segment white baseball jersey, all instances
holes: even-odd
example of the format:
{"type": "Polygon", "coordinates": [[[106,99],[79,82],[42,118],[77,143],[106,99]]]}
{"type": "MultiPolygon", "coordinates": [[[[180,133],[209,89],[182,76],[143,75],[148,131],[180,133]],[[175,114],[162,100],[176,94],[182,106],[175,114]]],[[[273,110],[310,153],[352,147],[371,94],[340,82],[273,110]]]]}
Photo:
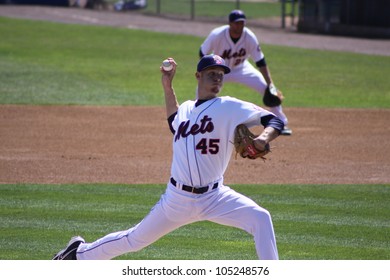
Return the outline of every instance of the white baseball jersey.
{"type": "Polygon", "coordinates": [[[246,60],[250,57],[256,62],[265,57],[260,47],[259,43],[255,34],[251,30],[244,26],[243,33],[239,39],[235,44],[232,40],[229,33],[229,24],[213,29],[201,46],[201,50],[203,54],[209,54],[213,53],[218,55],[222,57],[225,61],[226,65],[230,67],[233,72],[235,68],[241,68],[246,60]]]}
{"type": "MultiPolygon", "coordinates": [[[[224,83],[228,83],[230,82],[243,84],[263,95],[268,85],[261,73],[247,60],[251,57],[254,62],[257,62],[264,58],[264,54],[262,51],[256,36],[251,30],[246,27],[243,28],[243,32],[239,40],[235,44],[232,40],[229,33],[229,25],[225,25],[212,30],[201,46],[201,52],[204,54],[210,54],[212,53],[220,56],[225,60],[225,64],[231,68],[231,73],[224,75],[224,83]]],[[[287,125],[288,121],[287,117],[283,111],[282,106],[278,106],[269,108],[270,111],[277,116],[287,125]]]]}
{"type": "Polygon", "coordinates": [[[248,126],[260,125],[260,118],[271,113],[253,104],[230,97],[218,97],[207,101],[196,107],[194,101],[187,101],[180,106],[172,125],[175,131],[173,142],[173,161],[171,171],[172,176],[177,181],[183,184],[194,186],[206,186],[214,182],[221,180],[229,162],[233,149],[234,131],[237,125],[244,123],[248,126]]]}

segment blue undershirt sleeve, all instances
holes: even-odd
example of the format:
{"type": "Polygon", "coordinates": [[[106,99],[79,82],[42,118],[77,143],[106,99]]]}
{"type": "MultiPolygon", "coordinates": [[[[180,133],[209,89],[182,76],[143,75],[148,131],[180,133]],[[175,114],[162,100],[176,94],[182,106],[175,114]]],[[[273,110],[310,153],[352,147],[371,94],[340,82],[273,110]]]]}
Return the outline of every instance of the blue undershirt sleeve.
{"type": "Polygon", "coordinates": [[[278,130],[280,134],[284,127],[284,124],[282,120],[277,117],[273,115],[267,115],[261,118],[261,124],[265,127],[272,127],[277,130],[278,130]]]}
{"type": "Polygon", "coordinates": [[[259,68],[263,67],[267,65],[266,62],[265,58],[262,59],[256,62],[256,66],[259,68]]]}

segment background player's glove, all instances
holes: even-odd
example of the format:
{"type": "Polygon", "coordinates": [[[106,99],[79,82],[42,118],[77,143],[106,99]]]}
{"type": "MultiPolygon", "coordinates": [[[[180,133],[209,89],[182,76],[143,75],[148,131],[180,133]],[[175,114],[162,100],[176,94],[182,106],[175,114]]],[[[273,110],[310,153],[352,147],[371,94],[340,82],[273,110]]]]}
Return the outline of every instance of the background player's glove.
{"type": "Polygon", "coordinates": [[[264,156],[270,152],[270,145],[268,144],[266,145],[265,150],[261,151],[257,150],[255,146],[253,141],[257,136],[252,133],[245,124],[241,124],[236,127],[235,132],[234,139],[234,143],[236,154],[240,154],[240,156],[244,158],[255,159],[261,157],[259,158],[265,159],[264,156]]]}
{"type": "Polygon", "coordinates": [[[266,89],[263,98],[263,104],[269,107],[273,107],[281,105],[283,98],[284,98],[282,92],[277,89],[273,84],[270,84],[266,89]]]}

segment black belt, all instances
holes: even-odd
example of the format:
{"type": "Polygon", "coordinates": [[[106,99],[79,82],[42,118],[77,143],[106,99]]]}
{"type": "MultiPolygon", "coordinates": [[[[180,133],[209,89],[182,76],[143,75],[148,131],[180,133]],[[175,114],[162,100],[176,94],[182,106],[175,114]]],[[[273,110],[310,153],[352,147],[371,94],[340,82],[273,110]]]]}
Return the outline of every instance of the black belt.
{"type": "MultiPolygon", "coordinates": [[[[197,188],[190,186],[186,185],[182,185],[182,190],[193,193],[198,194],[202,194],[208,191],[209,190],[209,186],[201,187],[197,187],[197,188]]],[[[177,184],[176,179],[170,178],[170,181],[176,188],[177,184]]],[[[218,183],[215,183],[212,188],[212,189],[216,189],[218,187],[218,183]]]]}

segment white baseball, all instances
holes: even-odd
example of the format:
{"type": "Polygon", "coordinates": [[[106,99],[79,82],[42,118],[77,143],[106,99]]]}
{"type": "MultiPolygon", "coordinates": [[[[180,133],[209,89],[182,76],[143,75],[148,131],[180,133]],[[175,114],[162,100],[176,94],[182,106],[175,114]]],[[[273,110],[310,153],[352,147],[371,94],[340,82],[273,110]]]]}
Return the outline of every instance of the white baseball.
{"type": "Polygon", "coordinates": [[[163,70],[166,71],[171,71],[173,67],[173,65],[168,61],[170,60],[164,60],[162,63],[163,70]]]}

